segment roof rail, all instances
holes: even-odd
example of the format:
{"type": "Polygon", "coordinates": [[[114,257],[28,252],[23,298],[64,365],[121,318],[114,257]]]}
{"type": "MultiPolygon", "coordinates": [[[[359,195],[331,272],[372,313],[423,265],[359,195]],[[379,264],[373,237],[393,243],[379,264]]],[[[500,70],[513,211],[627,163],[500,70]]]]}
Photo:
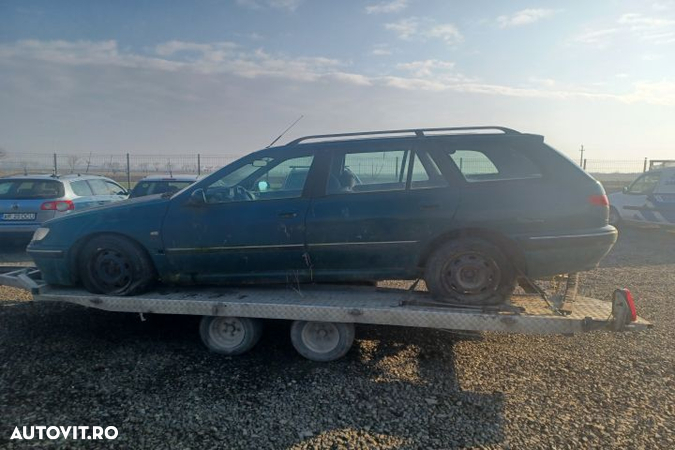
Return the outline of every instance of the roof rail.
{"type": "Polygon", "coordinates": [[[425,132],[456,131],[498,130],[507,135],[519,135],[521,133],[513,129],[499,126],[472,126],[468,127],[453,127],[431,128],[401,129],[345,133],[317,135],[311,135],[298,138],[285,145],[296,145],[306,140],[330,138],[379,135],[390,134],[407,134],[412,133],[418,137],[425,137],[425,132]]]}

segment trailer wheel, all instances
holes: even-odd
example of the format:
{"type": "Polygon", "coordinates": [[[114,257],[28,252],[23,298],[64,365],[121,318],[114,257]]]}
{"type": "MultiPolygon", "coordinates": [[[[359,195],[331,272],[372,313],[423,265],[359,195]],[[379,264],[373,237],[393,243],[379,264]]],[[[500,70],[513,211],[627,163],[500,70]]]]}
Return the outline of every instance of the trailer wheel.
{"type": "Polygon", "coordinates": [[[425,268],[424,279],[431,294],[441,301],[472,306],[494,305],[504,302],[515,288],[516,278],[515,270],[503,253],[497,246],[485,240],[478,238],[466,238],[448,241],[432,254],[425,268]]]}
{"type": "Polygon", "coordinates": [[[214,316],[205,316],[201,318],[200,327],[200,335],[203,342],[209,350],[218,353],[228,355],[237,355],[245,353],[255,346],[262,334],[262,323],[260,319],[236,317],[214,316]]]}
{"type": "Polygon", "coordinates": [[[324,362],[335,360],[340,358],[346,354],[353,344],[355,333],[355,329],[354,324],[346,323],[294,321],[291,330],[291,339],[294,347],[302,356],[313,361],[324,362]]]}

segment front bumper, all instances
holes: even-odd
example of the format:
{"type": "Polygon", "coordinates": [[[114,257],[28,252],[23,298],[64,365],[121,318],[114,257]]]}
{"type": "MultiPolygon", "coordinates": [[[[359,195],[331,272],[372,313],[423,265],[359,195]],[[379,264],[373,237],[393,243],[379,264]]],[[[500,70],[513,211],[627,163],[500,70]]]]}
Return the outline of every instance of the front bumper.
{"type": "Polygon", "coordinates": [[[609,252],[619,236],[617,231],[612,225],[597,229],[583,230],[572,233],[566,233],[524,237],[517,240],[526,260],[527,275],[534,278],[551,276],[564,273],[570,273],[594,269],[602,259],[609,252]]]}
{"type": "Polygon", "coordinates": [[[41,272],[43,278],[47,283],[57,285],[74,285],[70,268],[70,264],[68,264],[65,251],[61,249],[45,248],[36,248],[31,242],[26,251],[33,260],[38,268],[41,272]]]}

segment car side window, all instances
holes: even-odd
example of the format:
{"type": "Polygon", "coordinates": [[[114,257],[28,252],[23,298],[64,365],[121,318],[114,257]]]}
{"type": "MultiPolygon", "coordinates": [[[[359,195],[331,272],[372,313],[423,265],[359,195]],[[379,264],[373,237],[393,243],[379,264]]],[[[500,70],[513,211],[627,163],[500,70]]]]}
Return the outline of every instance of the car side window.
{"type": "Polygon", "coordinates": [[[633,182],[628,190],[629,194],[643,195],[652,193],[660,181],[661,173],[654,173],[652,174],[647,174],[643,175],[633,182]]]}
{"type": "Polygon", "coordinates": [[[93,195],[92,190],[85,180],[81,180],[79,181],[74,181],[70,183],[71,188],[76,196],[89,196],[93,195]]]}
{"type": "Polygon", "coordinates": [[[124,189],[117,184],[100,179],[93,179],[88,181],[89,185],[94,195],[116,195],[124,189]]]}
{"type": "Polygon", "coordinates": [[[285,159],[276,159],[268,157],[254,160],[235,169],[205,188],[205,195],[207,203],[227,203],[241,201],[251,201],[296,198],[301,197],[313,160],[313,156],[301,156],[285,159]]]}
{"type": "Polygon", "coordinates": [[[125,189],[121,186],[115,183],[105,180],[104,179],[104,183],[105,183],[110,195],[124,195],[125,189]]]}
{"type": "Polygon", "coordinates": [[[494,149],[454,149],[447,152],[450,158],[467,182],[499,181],[519,179],[540,178],[542,174],[538,167],[525,155],[518,150],[507,148],[496,148],[494,149]]]}
{"type": "Polygon", "coordinates": [[[326,194],[355,193],[400,190],[405,190],[409,163],[412,152],[407,149],[371,152],[355,152],[337,153],[333,155],[327,186],[326,194]]]}

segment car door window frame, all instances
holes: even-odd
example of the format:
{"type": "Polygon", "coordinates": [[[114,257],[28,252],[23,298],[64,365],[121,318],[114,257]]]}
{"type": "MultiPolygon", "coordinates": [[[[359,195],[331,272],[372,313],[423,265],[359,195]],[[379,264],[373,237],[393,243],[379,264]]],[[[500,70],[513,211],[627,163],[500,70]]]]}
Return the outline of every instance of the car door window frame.
{"type": "Polygon", "coordinates": [[[661,173],[645,173],[639,177],[635,180],[630,185],[626,191],[626,194],[631,195],[648,195],[652,194],[661,181],[661,173]],[[657,178],[651,189],[648,191],[639,191],[639,192],[632,190],[636,185],[644,179],[645,179],[651,176],[656,176],[657,178]]]}
{"type": "Polygon", "coordinates": [[[395,143],[368,143],[349,144],[341,143],[334,148],[330,149],[325,170],[325,175],[323,184],[323,188],[321,192],[323,196],[353,195],[382,193],[393,192],[405,192],[410,190],[410,181],[412,174],[412,164],[417,148],[417,143],[409,140],[402,140],[395,143]],[[405,171],[405,182],[402,188],[378,190],[369,190],[344,192],[340,191],[336,192],[329,192],[328,186],[334,161],[338,158],[342,159],[340,164],[344,167],[344,157],[349,154],[381,153],[384,152],[393,152],[398,151],[404,152],[404,159],[398,173],[399,180],[405,171]]]}
{"type": "Polygon", "coordinates": [[[223,202],[204,203],[208,206],[221,205],[231,205],[243,203],[265,201],[276,201],[306,198],[310,196],[310,182],[316,175],[317,159],[317,155],[314,148],[310,147],[284,153],[277,150],[273,152],[257,153],[249,155],[233,163],[222,168],[218,171],[198,182],[192,185],[192,189],[189,188],[183,191],[182,194],[174,198],[180,201],[189,198],[196,190],[201,189],[205,192],[209,187],[221,179],[246,165],[250,164],[255,160],[267,158],[272,158],[274,163],[270,166],[263,166],[259,169],[249,174],[236,184],[238,185],[252,183],[261,177],[265,173],[264,168],[268,172],[272,170],[285,162],[295,158],[312,157],[312,160],[301,194],[295,197],[267,198],[260,198],[253,200],[234,200],[223,202]]]}

